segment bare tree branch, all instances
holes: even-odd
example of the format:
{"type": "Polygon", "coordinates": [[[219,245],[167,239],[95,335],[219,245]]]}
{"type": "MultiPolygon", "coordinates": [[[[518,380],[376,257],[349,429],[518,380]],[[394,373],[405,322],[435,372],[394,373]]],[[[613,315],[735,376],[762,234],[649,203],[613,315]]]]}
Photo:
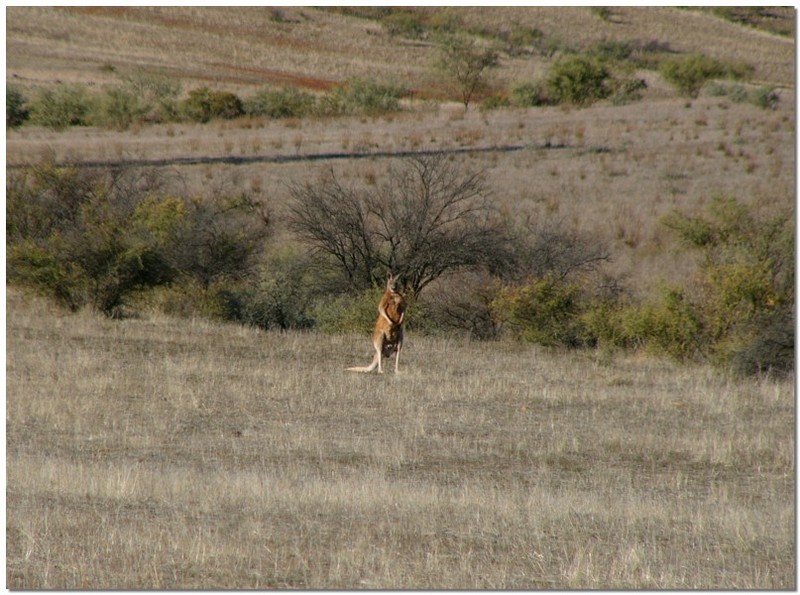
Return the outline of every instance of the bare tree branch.
{"type": "Polygon", "coordinates": [[[361,285],[381,283],[387,268],[400,276],[407,290],[415,294],[444,273],[462,267],[480,267],[498,259],[498,254],[505,251],[508,234],[489,198],[483,173],[472,172],[443,154],[408,157],[391,170],[385,183],[376,188],[356,190],[342,187],[332,170],[316,184],[297,185],[292,189],[291,228],[317,250],[333,257],[341,266],[347,278],[361,285]]]}

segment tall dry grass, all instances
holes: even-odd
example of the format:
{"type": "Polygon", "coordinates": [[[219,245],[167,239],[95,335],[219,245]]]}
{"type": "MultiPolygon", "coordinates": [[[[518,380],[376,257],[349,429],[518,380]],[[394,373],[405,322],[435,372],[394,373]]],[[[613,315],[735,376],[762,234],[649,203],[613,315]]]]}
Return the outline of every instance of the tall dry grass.
{"type": "Polygon", "coordinates": [[[607,357],[594,352],[559,353],[507,343],[477,344],[459,340],[410,337],[399,375],[353,375],[342,370],[368,357],[368,337],[264,333],[239,327],[157,317],[113,322],[85,312],[69,316],[12,288],[7,295],[7,585],[11,588],[454,588],[621,588],[795,589],[795,412],[793,381],[732,381],[702,367],[682,367],[638,356],[607,357]]]}

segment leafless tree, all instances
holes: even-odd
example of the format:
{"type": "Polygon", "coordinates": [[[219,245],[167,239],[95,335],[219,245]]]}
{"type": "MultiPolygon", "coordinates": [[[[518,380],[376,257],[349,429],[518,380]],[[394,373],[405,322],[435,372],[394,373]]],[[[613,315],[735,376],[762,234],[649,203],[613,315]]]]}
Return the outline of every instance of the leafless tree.
{"type": "Polygon", "coordinates": [[[293,201],[290,209],[290,224],[293,230],[316,250],[333,258],[350,281],[360,286],[380,284],[388,269],[401,277],[406,290],[416,295],[431,282],[447,272],[464,267],[491,267],[507,253],[508,236],[505,225],[492,205],[482,172],[474,172],[442,153],[405,158],[389,171],[384,183],[370,188],[346,188],[331,169],[317,182],[294,186],[291,190],[293,201]]]}
{"type": "Polygon", "coordinates": [[[518,224],[512,244],[514,254],[508,263],[513,263],[512,267],[504,271],[504,277],[511,281],[518,281],[528,277],[541,278],[548,276],[563,280],[574,275],[595,272],[611,258],[608,246],[598,238],[582,232],[558,219],[538,219],[526,218],[518,224]]]}

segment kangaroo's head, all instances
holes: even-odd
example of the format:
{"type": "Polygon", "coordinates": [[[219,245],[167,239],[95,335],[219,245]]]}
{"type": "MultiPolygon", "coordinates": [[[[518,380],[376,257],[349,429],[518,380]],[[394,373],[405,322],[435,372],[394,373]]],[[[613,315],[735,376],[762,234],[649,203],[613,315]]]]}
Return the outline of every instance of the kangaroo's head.
{"type": "Polygon", "coordinates": [[[386,291],[392,293],[397,293],[398,277],[394,276],[390,271],[388,274],[386,286],[386,291]]]}

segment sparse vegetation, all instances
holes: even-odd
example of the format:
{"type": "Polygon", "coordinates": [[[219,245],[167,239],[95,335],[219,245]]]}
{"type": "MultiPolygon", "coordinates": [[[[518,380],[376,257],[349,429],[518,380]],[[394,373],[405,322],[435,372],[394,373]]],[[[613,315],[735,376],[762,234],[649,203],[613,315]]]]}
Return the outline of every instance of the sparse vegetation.
{"type": "Polygon", "coordinates": [[[263,206],[247,194],[210,187],[204,197],[174,197],[153,172],[93,172],[45,164],[12,173],[7,184],[7,223],[9,280],[36,288],[74,310],[88,304],[113,317],[143,289],[174,283],[185,285],[169,299],[184,295],[200,314],[270,328],[310,328],[353,330],[367,318],[372,293],[388,269],[399,275],[412,302],[438,277],[460,271],[484,272],[483,281],[463,286],[458,311],[428,298],[419,324],[429,332],[440,332],[451,324],[480,338],[498,336],[501,328],[522,339],[549,346],[582,347],[600,344],[642,348],[684,360],[699,359],[747,373],[790,372],[793,360],[793,231],[785,214],[763,221],[733,199],[715,199],[708,219],[673,213],[665,221],[684,240],[704,252],[699,283],[663,287],[657,300],[635,304],[621,301],[624,291],[605,292],[597,274],[611,255],[602,242],[552,219],[515,227],[489,199],[484,173],[471,171],[439,155],[408,158],[389,171],[385,181],[347,187],[332,169],[317,182],[293,186],[288,225],[310,249],[308,256],[263,260],[262,246],[269,219],[263,206]],[[347,306],[357,292],[365,298],[357,309],[347,306]],[[319,300],[331,293],[342,296],[321,307],[319,300]]]}

